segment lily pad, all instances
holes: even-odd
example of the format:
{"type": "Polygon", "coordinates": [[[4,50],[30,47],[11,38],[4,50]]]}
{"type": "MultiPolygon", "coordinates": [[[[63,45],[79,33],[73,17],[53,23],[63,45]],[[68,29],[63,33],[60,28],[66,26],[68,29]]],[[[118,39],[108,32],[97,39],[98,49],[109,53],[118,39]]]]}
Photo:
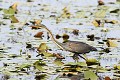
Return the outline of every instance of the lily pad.
{"type": "Polygon", "coordinates": [[[85,79],[96,80],[98,80],[98,77],[94,72],[90,71],[85,71],[84,74],[85,79]]]}

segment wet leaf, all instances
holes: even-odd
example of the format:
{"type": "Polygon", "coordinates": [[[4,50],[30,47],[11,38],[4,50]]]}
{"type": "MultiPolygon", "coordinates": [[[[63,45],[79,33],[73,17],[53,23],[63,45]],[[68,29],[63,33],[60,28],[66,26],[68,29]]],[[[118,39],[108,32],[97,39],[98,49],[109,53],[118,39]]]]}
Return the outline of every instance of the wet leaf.
{"type": "Polygon", "coordinates": [[[59,54],[57,54],[53,53],[53,57],[54,56],[58,59],[66,59],[64,57],[59,54]]]}
{"type": "Polygon", "coordinates": [[[91,35],[87,35],[88,40],[93,41],[94,41],[94,37],[95,39],[94,34],[91,35]]]}
{"type": "Polygon", "coordinates": [[[48,51],[48,47],[46,43],[41,43],[38,48],[37,50],[40,52],[46,52],[47,49],[48,51]]]}
{"type": "Polygon", "coordinates": [[[56,59],[56,61],[55,59],[53,63],[57,65],[58,66],[63,66],[64,64],[60,59],[56,59]]]}
{"type": "Polygon", "coordinates": [[[105,23],[109,23],[114,24],[118,23],[118,21],[114,20],[105,20],[105,23]]]}
{"type": "Polygon", "coordinates": [[[71,13],[69,11],[67,7],[66,6],[63,10],[63,12],[61,16],[63,18],[70,18],[71,17],[71,13]]]}
{"type": "Polygon", "coordinates": [[[15,54],[9,54],[8,56],[11,58],[19,57],[19,55],[15,54]]]}
{"type": "Polygon", "coordinates": [[[62,36],[64,41],[65,41],[69,39],[69,35],[65,34],[62,35],[64,36],[62,36]]]}
{"type": "Polygon", "coordinates": [[[57,34],[56,36],[56,40],[57,39],[61,38],[61,36],[57,34]]]}
{"type": "Polygon", "coordinates": [[[16,13],[17,9],[18,2],[15,3],[9,7],[12,8],[16,13]]]}
{"type": "Polygon", "coordinates": [[[98,80],[98,77],[94,72],[90,71],[85,71],[84,74],[85,79],[96,80],[98,80]]]}
{"type": "Polygon", "coordinates": [[[67,62],[69,63],[65,64],[65,66],[76,66],[74,65],[81,66],[87,66],[86,62],[75,62],[77,63],[73,62],[67,62]]]}
{"type": "Polygon", "coordinates": [[[79,35],[79,30],[75,29],[74,29],[72,33],[75,35],[79,35]]]}
{"type": "Polygon", "coordinates": [[[90,65],[98,64],[98,62],[95,58],[91,58],[86,60],[86,64],[89,66],[90,65]]]}
{"type": "Polygon", "coordinates": [[[13,15],[11,17],[10,15],[11,22],[14,23],[18,23],[19,22],[17,18],[13,15]]]}
{"type": "Polygon", "coordinates": [[[43,71],[46,70],[42,67],[46,65],[45,62],[44,62],[40,60],[38,62],[37,60],[34,64],[35,68],[39,70],[39,71],[43,71]]]}
{"type": "Polygon", "coordinates": [[[30,68],[31,66],[31,64],[29,63],[22,63],[24,64],[20,65],[19,69],[22,70],[20,69],[26,68],[30,68]]]}
{"type": "Polygon", "coordinates": [[[43,32],[39,32],[35,34],[34,37],[38,38],[42,38],[43,32]]]}
{"type": "Polygon", "coordinates": [[[42,52],[42,54],[46,57],[53,57],[53,54],[48,52],[42,52]]]}
{"type": "Polygon", "coordinates": [[[98,18],[104,18],[106,16],[106,12],[107,12],[109,8],[107,6],[103,6],[102,8],[101,6],[101,9],[95,13],[95,17],[98,18]]]}
{"type": "Polygon", "coordinates": [[[109,31],[108,28],[104,28],[100,31],[103,32],[108,32],[109,31]]]}
{"type": "Polygon", "coordinates": [[[95,27],[99,27],[100,25],[100,20],[95,20],[92,22],[95,27]]]}
{"type": "Polygon", "coordinates": [[[120,10],[120,9],[117,9],[110,11],[110,13],[118,13],[120,10]]]}
{"type": "Polygon", "coordinates": [[[36,75],[35,78],[37,80],[43,80],[48,76],[46,74],[42,74],[40,75],[36,75]]]}
{"type": "Polygon", "coordinates": [[[29,26],[33,29],[40,29],[39,26],[29,26]]]}
{"type": "Polygon", "coordinates": [[[106,80],[111,80],[110,77],[106,76],[105,79],[106,80]]]}
{"type": "Polygon", "coordinates": [[[98,5],[104,5],[104,2],[101,0],[99,0],[98,3],[98,5]]]}
{"type": "Polygon", "coordinates": [[[4,14],[7,15],[14,15],[15,14],[15,10],[11,8],[7,9],[3,9],[4,14]]]}
{"type": "Polygon", "coordinates": [[[110,47],[117,47],[118,45],[117,40],[112,40],[108,39],[106,43],[107,46],[110,47]]]}

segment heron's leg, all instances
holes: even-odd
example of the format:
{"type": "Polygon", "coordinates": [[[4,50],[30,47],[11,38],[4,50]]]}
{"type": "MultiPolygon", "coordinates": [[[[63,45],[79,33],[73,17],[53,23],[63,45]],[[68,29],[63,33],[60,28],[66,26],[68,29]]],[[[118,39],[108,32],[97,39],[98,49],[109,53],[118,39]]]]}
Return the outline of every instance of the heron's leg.
{"type": "Polygon", "coordinates": [[[80,56],[78,54],[74,54],[73,56],[73,60],[74,58],[75,62],[78,62],[79,58],[78,56],[80,56]]]}
{"type": "Polygon", "coordinates": [[[87,58],[86,57],[86,55],[84,55],[85,57],[84,57],[79,54],[78,53],[79,57],[80,57],[84,59],[86,61],[87,58]]]}
{"type": "Polygon", "coordinates": [[[73,56],[73,60],[74,58],[75,62],[78,62],[79,58],[80,57],[86,61],[87,57],[86,59],[86,56],[84,57],[77,53],[76,52],[73,56]],[[79,57],[78,58],[78,56],[79,56],[79,57]]]}

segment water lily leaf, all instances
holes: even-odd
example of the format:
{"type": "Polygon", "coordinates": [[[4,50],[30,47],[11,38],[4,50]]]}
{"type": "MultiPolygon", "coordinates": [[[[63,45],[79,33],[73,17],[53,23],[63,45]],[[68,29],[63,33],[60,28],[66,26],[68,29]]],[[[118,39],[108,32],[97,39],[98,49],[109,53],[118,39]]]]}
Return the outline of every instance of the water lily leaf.
{"type": "Polygon", "coordinates": [[[17,11],[17,8],[18,2],[15,3],[9,7],[11,8],[15,11],[17,11]]]}
{"type": "Polygon", "coordinates": [[[19,22],[17,18],[13,15],[11,17],[10,15],[11,22],[14,23],[18,23],[19,22]]]}
{"type": "Polygon", "coordinates": [[[58,59],[66,59],[58,53],[58,54],[53,53],[53,57],[54,56],[58,59]]]}
{"type": "Polygon", "coordinates": [[[94,72],[90,71],[85,71],[84,74],[85,79],[96,80],[98,80],[98,77],[94,72]]]}
{"type": "Polygon", "coordinates": [[[3,9],[4,14],[7,15],[14,15],[15,14],[15,10],[11,8],[7,9],[3,9]]]}
{"type": "Polygon", "coordinates": [[[63,10],[63,12],[61,16],[63,18],[70,18],[71,14],[66,6],[63,10]]]}
{"type": "Polygon", "coordinates": [[[35,34],[34,37],[38,38],[42,38],[42,36],[43,32],[39,32],[35,34]]]}
{"type": "Polygon", "coordinates": [[[95,13],[95,17],[98,18],[104,18],[106,16],[106,12],[107,12],[109,8],[110,7],[105,6],[101,7],[101,9],[95,13]]]}
{"type": "Polygon", "coordinates": [[[53,54],[48,52],[42,52],[42,54],[46,57],[53,57],[53,54]]]}
{"type": "Polygon", "coordinates": [[[117,4],[120,4],[120,0],[116,0],[117,4]]]}
{"type": "Polygon", "coordinates": [[[35,78],[37,80],[46,80],[44,79],[48,76],[46,74],[42,74],[40,75],[36,75],[35,78]]]}
{"type": "Polygon", "coordinates": [[[105,79],[106,80],[111,80],[110,77],[106,76],[105,79]]]}
{"type": "Polygon", "coordinates": [[[39,71],[43,71],[46,70],[42,67],[46,64],[44,62],[39,60],[40,61],[36,61],[34,64],[35,68],[39,70],[39,71]]]}
{"type": "Polygon", "coordinates": [[[56,60],[55,59],[53,63],[57,65],[58,66],[63,66],[64,64],[61,60],[57,59],[56,60]]]}
{"type": "Polygon", "coordinates": [[[19,55],[15,54],[9,54],[8,56],[11,58],[19,57],[19,55]]]}
{"type": "Polygon", "coordinates": [[[31,64],[29,63],[25,63],[21,65],[20,65],[19,69],[22,70],[20,69],[26,68],[30,68],[31,66],[31,64]]]}
{"type": "Polygon", "coordinates": [[[90,65],[98,64],[98,62],[95,58],[91,58],[86,60],[86,64],[89,66],[90,65]]]}
{"type": "Polygon", "coordinates": [[[118,45],[118,44],[117,40],[112,40],[108,39],[106,43],[108,47],[117,47],[118,45]]]}
{"type": "Polygon", "coordinates": [[[41,43],[38,48],[37,50],[40,52],[46,52],[46,51],[48,48],[47,44],[45,43],[41,43]]]}
{"type": "Polygon", "coordinates": [[[100,25],[100,20],[95,20],[91,23],[96,27],[99,27],[100,25]]]}

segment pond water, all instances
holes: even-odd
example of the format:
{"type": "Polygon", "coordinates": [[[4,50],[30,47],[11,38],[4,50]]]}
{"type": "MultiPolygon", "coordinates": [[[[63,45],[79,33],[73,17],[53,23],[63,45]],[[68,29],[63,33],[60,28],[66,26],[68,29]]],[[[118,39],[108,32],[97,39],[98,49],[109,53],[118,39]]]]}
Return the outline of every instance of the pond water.
{"type": "Polygon", "coordinates": [[[0,0],[0,80],[83,80],[85,79],[84,75],[84,71],[91,71],[96,72],[96,73],[99,78],[99,80],[103,80],[107,76],[114,80],[119,78],[120,77],[119,73],[120,67],[120,35],[120,14],[119,16],[120,11],[118,10],[119,11],[115,13],[111,13],[109,12],[120,8],[120,4],[118,4],[116,0],[103,0],[105,4],[105,6],[98,6],[98,1],[96,0],[40,0],[0,0]],[[73,53],[59,49],[53,41],[49,38],[49,35],[45,29],[31,29],[32,21],[34,21],[35,20],[42,20],[42,24],[46,25],[46,26],[52,33],[55,38],[57,34],[58,35],[62,37],[58,39],[55,39],[60,42],[63,42],[63,35],[66,34],[69,36],[69,40],[85,42],[97,48],[98,50],[99,51],[91,52],[86,54],[87,58],[94,58],[100,63],[98,64],[90,65],[86,64],[86,61],[80,58],[77,61],[83,63],[79,66],[74,64],[76,62],[75,61],[72,57],[73,53]],[[8,9],[13,3],[17,2],[17,14],[13,14],[18,19],[19,23],[12,23],[10,18],[5,18],[5,16],[4,9],[8,9]],[[59,54],[65,58],[63,59],[58,59],[57,60],[55,56],[48,56],[48,54],[49,53],[38,56],[39,52],[38,53],[37,49],[41,43],[45,43],[48,47],[48,52],[50,53],[49,55],[55,54],[59,54]],[[103,20],[103,21],[108,20],[108,22],[104,22],[104,27],[98,26],[100,27],[95,27],[96,24],[93,24],[93,21],[98,19],[103,20]],[[35,38],[34,35],[39,32],[43,32],[42,38],[35,38]],[[94,40],[89,40],[88,36],[86,35],[91,35],[94,34],[94,40]],[[103,10],[103,15],[102,12],[98,16],[94,16],[97,11],[99,14],[99,10],[103,10]],[[109,45],[111,46],[108,46],[106,41],[109,37],[110,38],[114,40],[110,40],[109,45]],[[73,64],[76,70],[78,71],[69,71],[69,69],[73,68],[73,64]],[[73,33],[74,30],[78,30],[78,34],[73,33]],[[23,24],[27,23],[30,25],[25,25],[23,24]],[[66,64],[68,63],[72,63],[70,65],[66,64]],[[104,17],[104,12],[106,13],[104,17]],[[114,22],[109,22],[109,21],[113,21],[114,22]],[[49,16],[54,16],[52,17],[49,16]],[[97,67],[94,66],[99,66],[97,67]],[[71,73],[68,72],[73,72],[71,73]]]}

